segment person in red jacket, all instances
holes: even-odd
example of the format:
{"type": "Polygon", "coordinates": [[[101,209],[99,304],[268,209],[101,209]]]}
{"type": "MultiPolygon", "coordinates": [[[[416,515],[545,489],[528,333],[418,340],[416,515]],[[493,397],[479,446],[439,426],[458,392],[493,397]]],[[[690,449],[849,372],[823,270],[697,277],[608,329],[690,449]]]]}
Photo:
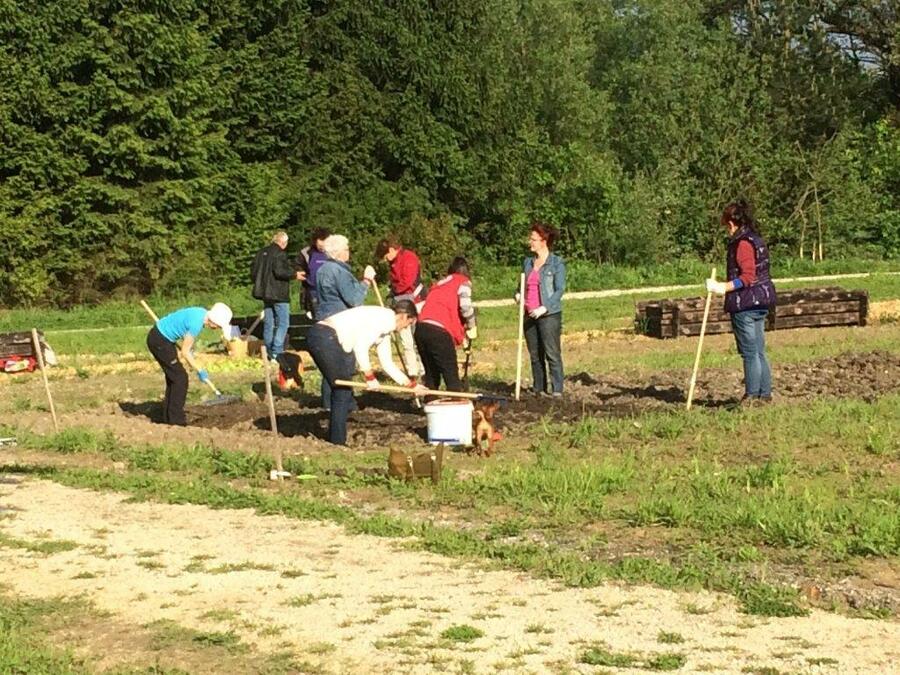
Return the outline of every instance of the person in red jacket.
{"type": "Polygon", "coordinates": [[[377,259],[386,261],[390,268],[390,294],[395,302],[400,300],[407,299],[418,304],[425,296],[425,289],[422,281],[420,260],[415,252],[404,247],[396,235],[390,235],[378,242],[375,253],[377,259]]]}
{"type": "Polygon", "coordinates": [[[430,389],[439,389],[442,378],[448,391],[462,391],[463,387],[459,376],[456,349],[467,340],[471,341],[477,338],[477,328],[471,294],[471,283],[467,261],[462,257],[456,257],[448,268],[448,275],[432,286],[419,313],[419,320],[415,333],[415,342],[424,366],[424,383],[430,389]]]}

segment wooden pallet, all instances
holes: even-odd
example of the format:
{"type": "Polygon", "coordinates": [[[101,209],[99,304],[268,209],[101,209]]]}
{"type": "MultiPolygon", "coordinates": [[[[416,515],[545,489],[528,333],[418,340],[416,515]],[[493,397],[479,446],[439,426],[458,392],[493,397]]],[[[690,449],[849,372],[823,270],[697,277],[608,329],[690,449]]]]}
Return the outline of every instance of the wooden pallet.
{"type": "MultiPolygon", "coordinates": [[[[778,306],[770,309],[765,329],[772,330],[834,326],[865,326],[868,312],[868,292],[863,290],[847,290],[837,287],[814,289],[801,289],[778,292],[778,306]]],[[[657,338],[668,338],[699,335],[703,317],[705,297],[644,301],[636,303],[635,332],[657,338]]],[[[707,334],[731,333],[731,316],[724,311],[722,297],[714,297],[707,325],[707,334]]]]}

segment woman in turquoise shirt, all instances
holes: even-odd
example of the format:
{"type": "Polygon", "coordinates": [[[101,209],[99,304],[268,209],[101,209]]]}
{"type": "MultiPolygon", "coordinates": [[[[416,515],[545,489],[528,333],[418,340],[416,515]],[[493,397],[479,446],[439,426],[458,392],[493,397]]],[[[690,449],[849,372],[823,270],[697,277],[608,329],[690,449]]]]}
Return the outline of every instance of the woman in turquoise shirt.
{"type": "Polygon", "coordinates": [[[197,373],[199,380],[204,383],[208,381],[208,372],[197,365],[192,352],[194,344],[204,327],[214,329],[221,329],[226,340],[230,339],[229,331],[232,314],[231,309],[223,303],[216,303],[208,310],[202,307],[190,307],[181,309],[162,317],[150,331],[147,338],[148,349],[161,367],[165,376],[166,386],[163,411],[163,423],[182,426],[187,425],[184,410],[188,385],[188,376],[178,357],[176,342],[182,341],[180,353],[183,358],[197,373]]]}

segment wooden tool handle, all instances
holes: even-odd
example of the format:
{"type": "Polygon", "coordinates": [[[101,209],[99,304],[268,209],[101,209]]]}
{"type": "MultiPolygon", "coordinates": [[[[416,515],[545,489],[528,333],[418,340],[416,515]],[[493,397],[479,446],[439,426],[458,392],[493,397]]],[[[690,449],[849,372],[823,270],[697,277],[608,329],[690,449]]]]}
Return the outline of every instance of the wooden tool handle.
{"type": "Polygon", "coordinates": [[[35,353],[41,372],[55,431],[59,433],[59,424],[50,388],[44,360],[43,353],[38,334],[37,329],[33,328],[31,333],[32,337],[33,346],[35,353]]]}
{"type": "MultiPolygon", "coordinates": [[[[482,397],[477,393],[433,390],[429,389],[418,394],[438,396],[445,398],[460,398],[473,400],[482,397]]],[[[411,388],[392,385],[379,384],[378,388],[371,391],[381,391],[387,393],[396,393],[410,395],[416,395],[416,392],[411,388]]],[[[335,380],[335,385],[360,389],[369,389],[365,383],[346,380],[335,380]]]]}
{"type": "MultiPolygon", "coordinates": [[[[712,292],[707,292],[707,296],[704,311],[696,354],[691,379],[689,385],[689,390],[686,405],[687,410],[691,409],[696,384],[696,380],[699,368],[702,349],[710,308],[712,296],[712,292]]],[[[715,281],[716,273],[716,267],[711,268],[710,280],[715,281]]]]}
{"type": "Polygon", "coordinates": [[[524,343],[524,320],[525,298],[525,289],[526,279],[523,272],[520,277],[520,290],[518,321],[517,349],[516,366],[515,400],[520,401],[522,373],[523,343],[524,343]]]}
{"type": "Polygon", "coordinates": [[[152,309],[146,302],[146,301],[141,298],[140,303],[143,308],[153,320],[154,322],[158,322],[159,318],[152,309]]]}
{"type": "Polygon", "coordinates": [[[261,311],[259,315],[250,326],[246,331],[245,335],[242,336],[242,339],[246,340],[250,337],[257,326],[264,318],[265,312],[261,311]]]}

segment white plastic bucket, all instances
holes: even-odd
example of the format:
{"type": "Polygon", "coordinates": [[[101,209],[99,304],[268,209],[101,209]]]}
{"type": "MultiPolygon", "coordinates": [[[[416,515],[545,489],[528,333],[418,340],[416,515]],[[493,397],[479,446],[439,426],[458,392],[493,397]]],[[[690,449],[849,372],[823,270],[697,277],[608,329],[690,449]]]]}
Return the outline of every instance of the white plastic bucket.
{"type": "Polygon", "coordinates": [[[472,446],[472,426],[473,406],[471,401],[461,401],[457,399],[439,399],[424,405],[427,422],[427,437],[429,443],[468,446],[472,446]]]}

